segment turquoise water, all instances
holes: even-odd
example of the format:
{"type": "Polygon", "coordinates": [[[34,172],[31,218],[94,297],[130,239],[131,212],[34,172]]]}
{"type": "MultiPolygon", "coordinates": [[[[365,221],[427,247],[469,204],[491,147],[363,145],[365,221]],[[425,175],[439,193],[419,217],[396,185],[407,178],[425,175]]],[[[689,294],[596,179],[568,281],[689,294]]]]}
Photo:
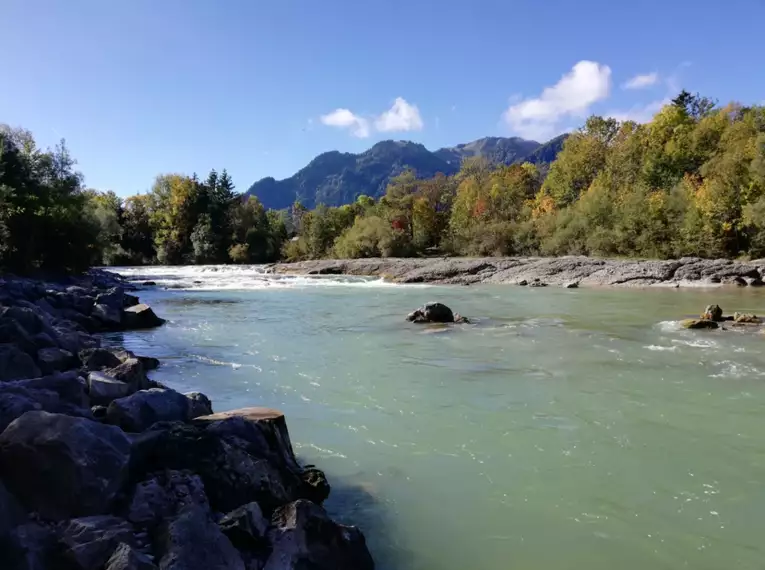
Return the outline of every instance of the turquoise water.
{"type": "Polygon", "coordinates": [[[381,282],[338,278],[277,278],[239,269],[154,268],[137,273],[179,289],[142,292],[142,297],[170,322],[158,330],[125,334],[120,340],[135,351],[160,357],[164,364],[154,377],[181,390],[201,390],[212,398],[217,411],[252,405],[273,406],[285,411],[297,455],[327,471],[334,490],[326,507],[341,520],[361,527],[382,570],[545,569],[631,570],[660,569],[762,569],[765,512],[765,334],[680,330],[675,322],[717,301],[724,309],[765,313],[765,290],[737,289],[529,289],[510,286],[435,287],[386,285],[381,282]],[[404,322],[405,314],[428,300],[440,300],[475,321],[469,326],[425,327],[404,322]]]}

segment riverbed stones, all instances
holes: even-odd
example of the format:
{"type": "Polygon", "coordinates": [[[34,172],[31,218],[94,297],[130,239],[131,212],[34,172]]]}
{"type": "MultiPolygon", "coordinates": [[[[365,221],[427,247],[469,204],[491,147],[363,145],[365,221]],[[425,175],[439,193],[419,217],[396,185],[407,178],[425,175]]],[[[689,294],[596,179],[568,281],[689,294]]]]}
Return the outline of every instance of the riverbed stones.
{"type": "Polygon", "coordinates": [[[56,520],[105,513],[121,488],[127,474],[130,450],[129,439],[117,428],[87,419],[39,411],[29,411],[11,423],[0,435],[0,471],[8,488],[27,508],[38,512],[47,519],[56,520]]]}
{"type": "Polygon", "coordinates": [[[128,308],[123,311],[124,324],[126,328],[133,329],[142,329],[158,327],[164,324],[165,320],[158,317],[148,305],[144,304],[138,304],[128,308]]]}
{"type": "Polygon", "coordinates": [[[340,525],[330,519],[322,507],[305,500],[298,500],[275,510],[271,520],[271,529],[268,534],[273,550],[266,563],[265,570],[297,570],[308,568],[315,570],[373,570],[374,564],[368,550],[362,533],[355,527],[340,525]]]}
{"type": "Polygon", "coordinates": [[[719,322],[723,320],[723,312],[719,305],[713,304],[715,305],[708,305],[705,309],[701,316],[701,319],[714,321],[719,322]]]}
{"type": "Polygon", "coordinates": [[[716,329],[719,327],[718,322],[708,319],[687,319],[682,321],[681,321],[680,325],[684,328],[689,329],[716,329]]]}

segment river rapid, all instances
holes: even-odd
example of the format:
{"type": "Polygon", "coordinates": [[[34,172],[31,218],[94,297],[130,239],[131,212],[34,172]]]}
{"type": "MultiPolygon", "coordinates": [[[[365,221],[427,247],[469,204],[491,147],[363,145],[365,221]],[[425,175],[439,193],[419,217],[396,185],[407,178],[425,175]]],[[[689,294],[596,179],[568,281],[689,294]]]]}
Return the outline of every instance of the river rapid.
{"type": "Polygon", "coordinates": [[[334,489],[326,506],[335,518],[362,528],[380,570],[543,569],[633,570],[762,568],[765,511],[765,334],[758,332],[681,330],[677,322],[715,302],[726,311],[765,313],[765,290],[753,288],[533,289],[505,285],[441,286],[388,284],[377,278],[273,275],[258,267],[156,267],[116,269],[128,278],[158,283],[140,294],[169,324],[159,329],[110,335],[111,341],[163,361],[153,377],[182,391],[199,390],[209,395],[218,411],[256,405],[275,407],[285,412],[298,458],[324,469],[334,489]],[[469,326],[417,326],[404,321],[405,314],[430,300],[439,300],[473,321],[469,326]]]}

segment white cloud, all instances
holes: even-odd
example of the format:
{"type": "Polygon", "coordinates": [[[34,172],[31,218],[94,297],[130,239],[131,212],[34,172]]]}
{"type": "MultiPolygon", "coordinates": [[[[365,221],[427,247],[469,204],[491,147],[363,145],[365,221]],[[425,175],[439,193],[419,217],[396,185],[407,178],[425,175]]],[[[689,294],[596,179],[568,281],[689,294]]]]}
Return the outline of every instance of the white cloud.
{"type": "Polygon", "coordinates": [[[325,125],[340,128],[349,129],[353,135],[359,138],[365,138],[369,136],[370,132],[369,122],[364,118],[356,115],[349,110],[343,108],[339,108],[334,111],[326,115],[321,116],[320,120],[325,125]]]}
{"type": "Polygon", "coordinates": [[[611,89],[611,69],[605,65],[590,61],[580,61],[552,87],[545,88],[539,97],[524,100],[510,105],[502,116],[513,131],[524,137],[539,140],[543,140],[552,136],[563,130],[560,125],[561,120],[571,117],[583,118],[587,116],[591,105],[608,97],[611,89]]]}
{"type": "Polygon", "coordinates": [[[418,131],[423,129],[423,123],[419,111],[416,105],[409,104],[405,99],[399,97],[395,99],[392,107],[387,111],[381,114],[375,121],[375,126],[378,131],[383,132],[406,131],[418,131]]]}
{"type": "Polygon", "coordinates": [[[340,108],[320,117],[321,122],[325,125],[349,130],[355,137],[364,138],[369,137],[373,129],[380,132],[409,131],[418,131],[423,129],[424,124],[417,106],[409,103],[399,96],[394,102],[391,108],[376,117],[366,118],[355,114],[348,109],[340,108]]]}
{"type": "Polygon", "coordinates": [[[632,90],[646,88],[655,85],[659,80],[659,76],[657,72],[652,72],[652,73],[636,75],[623,84],[622,88],[632,90]]]}

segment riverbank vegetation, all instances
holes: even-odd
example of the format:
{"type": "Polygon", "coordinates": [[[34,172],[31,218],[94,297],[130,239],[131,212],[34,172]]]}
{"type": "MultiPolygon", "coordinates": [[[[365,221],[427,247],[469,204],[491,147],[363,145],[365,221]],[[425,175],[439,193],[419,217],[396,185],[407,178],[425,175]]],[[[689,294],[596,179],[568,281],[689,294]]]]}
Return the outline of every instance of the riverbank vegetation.
{"type": "Polygon", "coordinates": [[[0,265],[16,268],[76,268],[92,264],[255,263],[328,257],[416,256],[434,253],[449,255],[585,255],[666,258],[688,256],[710,257],[765,256],[765,106],[719,105],[704,97],[683,92],[645,124],[592,116],[581,129],[570,135],[555,160],[549,165],[516,164],[495,166],[480,158],[466,160],[457,174],[422,180],[409,170],[393,179],[380,199],[362,195],[353,203],[334,208],[319,206],[309,212],[298,201],[288,210],[266,211],[256,197],[238,195],[227,172],[212,170],[206,178],[176,174],[160,174],[148,192],[122,200],[113,193],[87,190],[64,144],[51,151],[40,151],[26,130],[0,129],[0,265]]]}

